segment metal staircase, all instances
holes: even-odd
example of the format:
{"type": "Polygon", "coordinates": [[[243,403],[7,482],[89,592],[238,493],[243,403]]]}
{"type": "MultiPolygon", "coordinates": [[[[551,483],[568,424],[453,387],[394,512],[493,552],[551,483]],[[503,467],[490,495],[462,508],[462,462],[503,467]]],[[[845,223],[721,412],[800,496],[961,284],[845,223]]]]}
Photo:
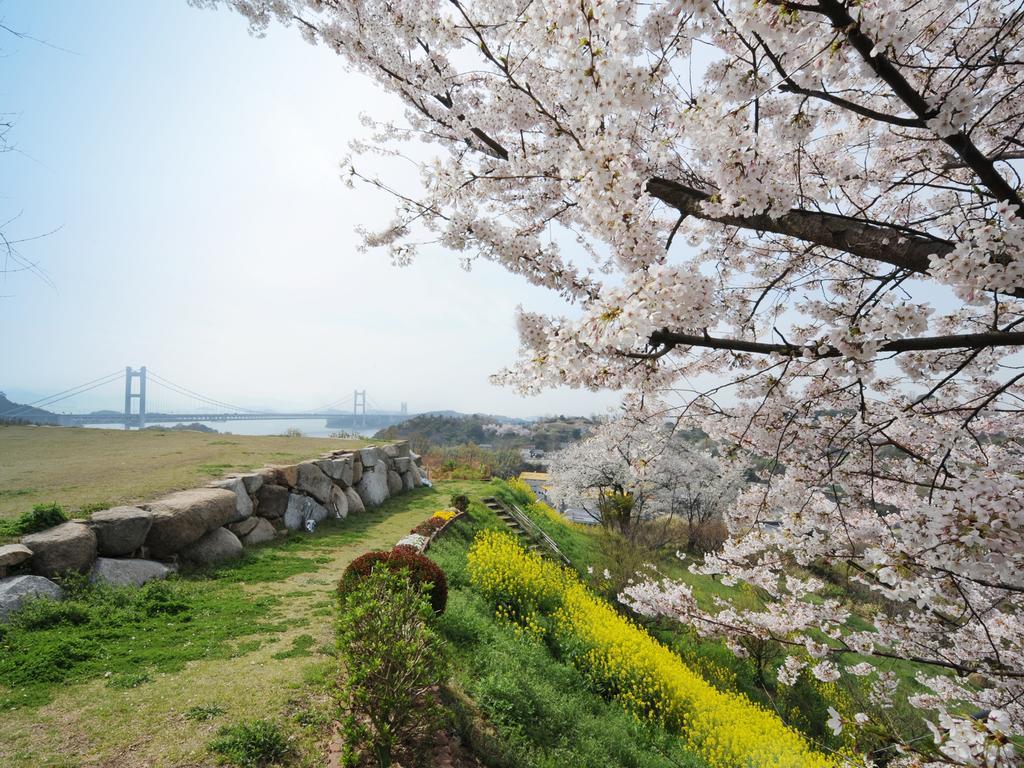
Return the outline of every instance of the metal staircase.
{"type": "Polygon", "coordinates": [[[507,505],[495,497],[487,497],[482,500],[484,505],[498,516],[509,529],[526,542],[528,551],[538,551],[543,555],[548,555],[564,565],[572,567],[571,561],[558,547],[556,543],[519,508],[515,505],[507,505]]]}

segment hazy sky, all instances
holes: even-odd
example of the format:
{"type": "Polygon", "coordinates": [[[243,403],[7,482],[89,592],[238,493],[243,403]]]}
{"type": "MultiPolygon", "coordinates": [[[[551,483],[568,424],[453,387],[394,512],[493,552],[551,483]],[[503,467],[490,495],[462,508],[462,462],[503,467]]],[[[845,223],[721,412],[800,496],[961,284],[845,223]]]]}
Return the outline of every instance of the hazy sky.
{"type": "MultiPolygon", "coordinates": [[[[487,376],[514,360],[517,341],[512,321],[515,306],[559,312],[557,299],[488,263],[464,273],[453,254],[427,252],[411,268],[394,268],[383,253],[358,254],[355,225],[386,222],[392,202],[365,189],[349,190],[338,179],[338,164],[350,139],[366,135],[358,114],[400,117],[400,107],[363,78],[347,72],[337,56],[304,43],[294,30],[275,28],[265,40],[248,36],[245,19],[228,12],[198,11],[182,0],[73,1],[2,0],[0,22],[45,44],[0,33],[0,110],[15,119],[8,139],[16,150],[0,156],[3,182],[0,210],[10,240],[56,232],[18,247],[53,283],[24,272],[0,277],[0,389],[16,400],[34,399],[132,365],[143,365],[186,387],[248,407],[313,408],[365,387],[373,404],[387,408],[407,400],[412,411],[447,408],[521,415],[600,412],[617,402],[617,395],[564,391],[527,399],[487,383],[487,376]]],[[[118,385],[110,385],[54,409],[120,408],[118,385]]],[[[153,390],[150,398],[172,407],[175,399],[153,390]]]]}

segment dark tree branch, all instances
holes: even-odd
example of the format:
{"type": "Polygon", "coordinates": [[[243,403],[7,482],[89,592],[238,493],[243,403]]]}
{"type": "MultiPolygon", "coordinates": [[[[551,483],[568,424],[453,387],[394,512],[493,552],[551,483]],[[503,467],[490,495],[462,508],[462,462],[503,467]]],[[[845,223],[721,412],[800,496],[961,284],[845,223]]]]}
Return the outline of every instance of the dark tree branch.
{"type": "MultiPolygon", "coordinates": [[[[660,357],[672,349],[681,346],[760,354],[777,354],[789,357],[801,357],[809,351],[813,359],[842,357],[843,353],[834,347],[810,348],[787,343],[758,342],[742,339],[713,337],[706,332],[699,334],[683,333],[665,329],[651,334],[649,344],[654,351],[647,353],[636,353],[629,356],[642,357],[660,357]]],[[[932,351],[1024,346],[1024,332],[989,331],[989,332],[900,339],[881,342],[878,353],[902,353],[916,351],[932,351]]]]}
{"type": "Polygon", "coordinates": [[[921,234],[902,232],[890,225],[876,224],[830,213],[793,209],[775,218],[767,214],[737,215],[710,215],[704,210],[703,203],[710,201],[711,195],[668,179],[654,177],[647,182],[646,189],[649,194],[685,215],[747,229],[789,236],[872,260],[882,262],[920,274],[928,274],[931,255],[946,255],[955,247],[948,241],[921,234]]]}

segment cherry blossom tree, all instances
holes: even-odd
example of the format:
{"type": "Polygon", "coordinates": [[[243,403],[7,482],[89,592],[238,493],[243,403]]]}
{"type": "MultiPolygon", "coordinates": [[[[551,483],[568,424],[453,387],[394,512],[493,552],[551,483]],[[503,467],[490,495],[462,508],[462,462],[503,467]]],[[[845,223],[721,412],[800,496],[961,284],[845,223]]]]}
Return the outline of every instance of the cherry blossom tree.
{"type": "Polygon", "coordinates": [[[647,535],[645,539],[658,544],[671,543],[680,523],[684,524],[683,548],[699,547],[710,524],[722,519],[743,484],[743,472],[734,467],[721,465],[716,459],[681,436],[655,424],[635,424],[619,420],[602,423],[585,439],[569,446],[552,457],[549,469],[551,480],[550,498],[557,504],[582,510],[596,521],[613,528],[629,538],[634,538],[642,526],[647,535]]]}
{"type": "Polygon", "coordinates": [[[745,489],[728,518],[731,539],[702,569],[758,585],[776,599],[762,611],[699,611],[680,585],[653,586],[631,597],[642,610],[673,615],[720,634],[774,637],[794,651],[783,666],[783,678],[810,662],[819,678],[868,674],[881,700],[891,693],[891,680],[847,655],[915,661],[924,692],[914,697],[936,738],[900,745],[905,763],[1006,765],[1014,760],[1007,735],[1024,733],[1024,531],[1020,346],[1024,343],[1021,160],[1024,155],[1024,10],[1018,0],[652,0],[648,2],[491,0],[197,0],[236,7],[259,33],[276,20],[331,49],[408,105],[402,124],[374,124],[363,151],[397,153],[418,142],[419,189],[377,177],[357,158],[348,175],[396,195],[395,219],[364,239],[405,264],[425,245],[491,261],[561,295],[573,308],[560,318],[520,312],[520,362],[496,377],[529,393],[551,385],[623,389],[632,419],[701,426],[723,449],[763,459],[762,482],[745,489]],[[839,600],[807,601],[820,584],[793,567],[813,565],[844,570],[889,608],[874,610],[839,600]],[[872,631],[850,631],[853,614],[862,612],[872,631]]]}

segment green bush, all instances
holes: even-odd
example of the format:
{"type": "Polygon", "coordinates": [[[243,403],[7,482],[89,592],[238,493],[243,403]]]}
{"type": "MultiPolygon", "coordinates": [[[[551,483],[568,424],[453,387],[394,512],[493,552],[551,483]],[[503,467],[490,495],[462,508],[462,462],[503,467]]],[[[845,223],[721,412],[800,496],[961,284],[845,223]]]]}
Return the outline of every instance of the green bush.
{"type": "Polygon", "coordinates": [[[0,536],[21,536],[41,531],[69,520],[62,507],[56,503],[34,505],[31,511],[23,513],[17,519],[0,523],[0,536]]]}
{"type": "Polygon", "coordinates": [[[450,503],[452,507],[461,513],[467,511],[469,506],[469,499],[467,495],[463,494],[456,494],[451,497],[450,503]]]}
{"type": "Polygon", "coordinates": [[[210,750],[220,756],[221,762],[244,768],[264,768],[285,758],[292,751],[289,740],[279,725],[271,721],[259,719],[223,727],[218,732],[218,736],[209,746],[210,750]]]}
{"type": "Polygon", "coordinates": [[[402,572],[392,572],[385,563],[378,563],[365,578],[359,579],[343,594],[338,635],[339,650],[345,671],[344,699],[348,713],[342,724],[346,743],[344,759],[347,765],[355,766],[370,758],[381,768],[389,768],[396,759],[403,765],[418,764],[426,752],[423,748],[433,736],[443,714],[434,692],[447,676],[447,662],[440,639],[428,624],[434,613],[419,585],[402,572]]]}

